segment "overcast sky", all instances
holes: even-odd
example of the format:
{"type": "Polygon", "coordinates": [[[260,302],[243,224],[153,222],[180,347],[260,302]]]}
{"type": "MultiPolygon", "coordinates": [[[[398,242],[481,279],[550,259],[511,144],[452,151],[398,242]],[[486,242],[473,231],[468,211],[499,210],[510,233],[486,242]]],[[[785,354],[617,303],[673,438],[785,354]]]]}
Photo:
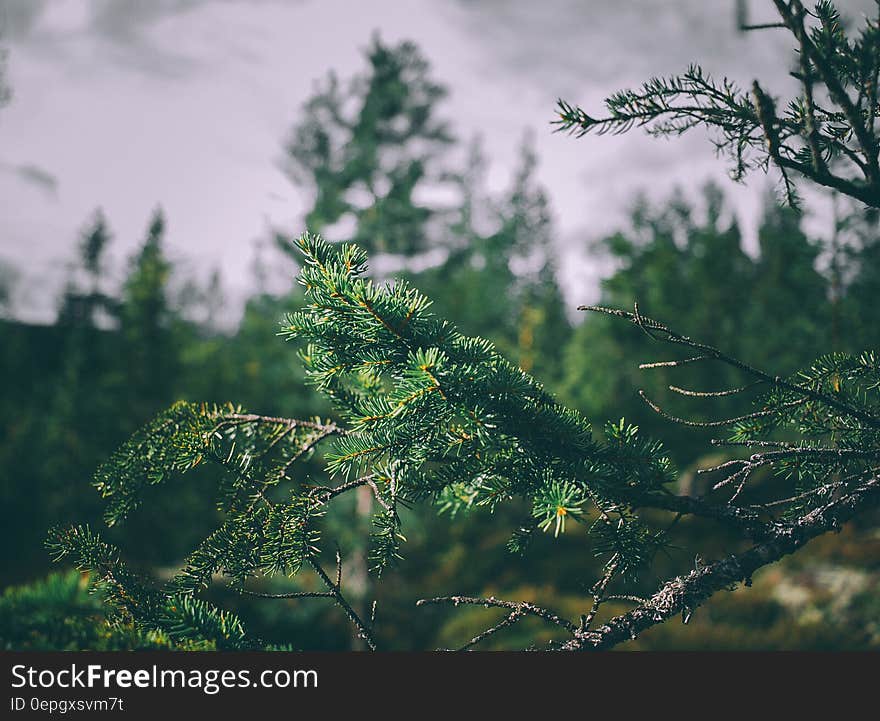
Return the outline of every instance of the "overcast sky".
{"type": "MultiPolygon", "coordinates": [[[[138,245],[153,207],[161,203],[168,215],[168,251],[192,270],[219,267],[233,297],[246,294],[255,239],[267,237],[272,225],[299,231],[303,205],[297,190],[278,169],[280,144],[316,81],[334,68],[343,78],[364,68],[362,52],[374,29],[387,41],[414,40],[431,62],[435,77],[452,91],[442,109],[462,139],[482,133],[491,164],[490,185],[499,189],[508,181],[524,131],[533,128],[540,162],[539,178],[549,191],[565,263],[565,286],[571,304],[592,297],[596,274],[582,258],[585,242],[618,225],[637,190],[662,198],[678,183],[690,190],[713,177],[726,188],[746,228],[752,227],[765,181],[756,177],[747,189],[727,181],[725,168],[701,133],[675,140],[653,140],[638,134],[576,140],[550,132],[549,122],[558,96],[594,109],[608,93],[658,74],[681,72],[692,61],[746,84],[760,76],[766,89],[777,96],[789,90],[790,46],[781,32],[736,33],[732,0],[153,0],[0,0],[0,45],[8,50],[8,78],[14,97],[0,112],[0,256],[23,272],[17,316],[46,318],[79,232],[96,207],[103,207],[115,236],[113,255],[119,262],[138,245]]],[[[769,1],[751,0],[753,22],[770,19],[769,1]]],[[[869,0],[838,3],[857,18],[869,0]]]]}

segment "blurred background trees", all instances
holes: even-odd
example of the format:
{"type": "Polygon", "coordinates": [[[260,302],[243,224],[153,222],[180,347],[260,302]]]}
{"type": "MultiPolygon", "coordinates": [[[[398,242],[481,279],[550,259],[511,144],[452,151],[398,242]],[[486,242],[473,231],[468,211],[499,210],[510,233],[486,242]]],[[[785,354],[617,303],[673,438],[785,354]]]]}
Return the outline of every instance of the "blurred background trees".
{"type": "MultiPolygon", "coordinates": [[[[663,369],[637,376],[637,363],[651,358],[648,339],[603,316],[590,315],[573,328],[560,288],[552,210],[535,174],[537,159],[526,137],[518,166],[503,193],[490,193],[485,182],[487,163],[478,140],[462,143],[439,113],[447,89],[432,76],[427,61],[413,44],[388,45],[375,36],[365,53],[363,73],[345,82],[331,75],[317,89],[285,141],[285,170],[309,198],[303,225],[334,240],[355,240],[380,257],[375,273],[405,275],[465,332],[493,339],[501,351],[596,423],[623,416],[664,441],[683,470],[705,465],[705,433],[662,425],[635,392],[642,386],[665,407],[676,409],[663,369]]],[[[301,303],[299,291],[269,295],[255,272],[252,294],[235,328],[219,329],[214,311],[223,304],[222,279],[193,280],[162,247],[167,218],[158,208],[148,223],[142,245],[123,268],[111,263],[112,220],[98,211],[85,225],[54,324],[41,326],[0,319],[0,532],[3,586],[35,581],[31,589],[9,591],[0,602],[18,613],[92,618],[100,614],[69,577],[44,578],[50,565],[42,543],[49,525],[100,521],[99,498],[87,482],[97,466],[137,427],[175,400],[233,401],[259,413],[307,416],[328,411],[304,381],[296,353],[275,336],[281,315],[301,303]]],[[[876,217],[839,202],[833,243],[808,236],[802,215],[767,198],[756,248],[748,248],[719,188],[708,186],[696,200],[676,192],[658,203],[635,198],[627,227],[589,244],[593,261],[609,270],[601,284],[602,304],[639,309],[748,361],[783,372],[811,362],[819,349],[857,350],[879,346],[876,300],[880,289],[880,248],[876,217]]],[[[406,558],[379,588],[378,634],[387,648],[441,647],[484,624],[483,610],[451,616],[438,609],[415,609],[414,600],[437,587],[543,600],[574,612],[590,576],[584,561],[591,549],[568,534],[546,555],[538,538],[535,551],[523,558],[510,556],[504,546],[518,519],[516,507],[450,520],[429,507],[411,510],[406,558]]],[[[710,602],[692,623],[701,624],[721,608],[725,622],[706,623],[704,633],[664,626],[638,639],[640,647],[708,647],[865,648],[880,645],[876,598],[880,577],[877,536],[854,526],[836,546],[820,541],[793,561],[756,577],[754,591],[710,602]]],[[[184,486],[157,492],[113,538],[134,562],[160,573],[174,566],[217,511],[203,500],[213,479],[193,473],[184,486]]],[[[329,609],[283,601],[249,605],[237,597],[238,610],[262,636],[309,647],[348,648],[349,630],[329,609]]],[[[87,646],[106,644],[80,625],[32,645],[87,646]]],[[[0,627],[0,646],[30,644],[13,629],[0,627]]],[[[4,302],[15,271],[0,271],[0,311],[4,302]]],[[[692,381],[710,388],[725,385],[717,375],[692,381]]],[[[263,263],[282,262],[283,243],[263,263]]],[[[340,518],[337,533],[358,534],[340,518]]],[[[524,624],[521,634],[534,640],[536,629],[524,624]]],[[[299,226],[279,233],[279,240],[298,234],[299,226]]],[[[702,538],[703,529],[696,523],[686,531],[702,538]]]]}
{"type": "Polygon", "coordinates": [[[426,185],[435,191],[444,180],[442,165],[454,141],[446,122],[436,117],[436,106],[448,91],[430,77],[428,63],[414,44],[407,42],[388,46],[376,34],[365,52],[366,71],[343,83],[331,72],[304,106],[302,116],[289,135],[284,166],[292,180],[312,194],[313,201],[305,216],[306,226],[333,239],[356,241],[373,255],[390,254],[408,258],[429,249],[437,240],[430,227],[442,211],[419,197],[426,185]]]}

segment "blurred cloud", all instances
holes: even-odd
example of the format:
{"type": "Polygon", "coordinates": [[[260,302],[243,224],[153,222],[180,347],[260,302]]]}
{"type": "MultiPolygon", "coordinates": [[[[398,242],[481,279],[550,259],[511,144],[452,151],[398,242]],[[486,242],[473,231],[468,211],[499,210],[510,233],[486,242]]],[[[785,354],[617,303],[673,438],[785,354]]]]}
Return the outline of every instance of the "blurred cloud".
{"type": "Polygon", "coordinates": [[[136,71],[170,77],[181,77],[200,68],[200,58],[190,52],[185,37],[182,42],[169,43],[163,35],[163,24],[173,25],[174,18],[211,6],[236,5],[253,7],[280,3],[297,4],[298,0],[51,0],[0,0],[0,37],[5,36],[13,43],[23,43],[57,57],[73,53],[76,39],[88,39],[94,42],[99,52],[108,61],[125,65],[136,71]]]}
{"type": "Polygon", "coordinates": [[[6,163],[0,162],[0,171],[10,173],[16,176],[29,185],[35,186],[39,189],[43,191],[49,196],[56,197],[58,192],[58,180],[54,175],[42,168],[32,164],[12,165],[6,163]]]}
{"type": "MultiPolygon", "coordinates": [[[[691,62],[704,62],[707,70],[745,76],[759,70],[768,71],[764,61],[790,45],[784,32],[741,32],[737,31],[735,3],[731,0],[708,3],[701,0],[555,0],[551,3],[538,3],[531,0],[458,0],[457,4],[465,13],[454,14],[476,42],[490,50],[496,67],[506,72],[524,73],[552,84],[618,83],[629,76],[643,79],[645,74],[663,74],[682,70],[691,62]]],[[[874,0],[837,0],[836,4],[843,14],[857,20],[866,12],[876,7],[874,0]]],[[[747,0],[751,21],[774,20],[772,8],[761,0],[747,0]]],[[[778,69],[770,67],[772,73],[779,74],[778,69]]]]}
{"type": "Polygon", "coordinates": [[[16,41],[26,38],[45,9],[49,0],[3,0],[0,4],[0,36],[16,41]]]}

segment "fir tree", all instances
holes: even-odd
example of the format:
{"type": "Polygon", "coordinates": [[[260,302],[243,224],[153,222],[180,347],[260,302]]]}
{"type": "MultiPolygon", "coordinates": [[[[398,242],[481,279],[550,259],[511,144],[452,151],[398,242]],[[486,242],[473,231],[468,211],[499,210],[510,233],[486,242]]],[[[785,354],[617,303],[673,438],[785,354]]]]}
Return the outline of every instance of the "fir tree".
{"type": "Polygon", "coordinates": [[[0,316],[7,315],[12,311],[14,304],[14,293],[15,287],[19,278],[19,272],[12,264],[0,259],[0,316]]]}
{"type": "MultiPolygon", "coordinates": [[[[308,304],[285,319],[281,334],[306,344],[300,353],[310,382],[334,404],[336,420],[266,416],[235,407],[177,403],[132,437],[98,470],[94,482],[106,503],[106,523],[118,525],[146,501],[148,489],[207,466],[215,470],[220,525],[193,550],[180,572],[163,584],[143,577],[123,560],[121,552],[87,526],[53,530],[49,547],[92,573],[121,621],[177,639],[224,648],[266,647],[233,615],[197,597],[220,572],[237,593],[333,603],[372,649],[377,647],[375,606],[366,614],[349,601],[340,549],[322,531],[338,500],[363,487],[375,498],[370,558],[377,577],[405,553],[404,507],[424,501],[462,512],[525,501],[531,511],[509,541],[512,552],[526,552],[535,535],[579,533],[604,566],[574,620],[534,602],[454,594],[421,600],[420,604],[478,605],[503,611],[503,618],[460,646],[468,649],[530,617],[554,631],[548,647],[575,650],[609,649],[672,617],[687,621],[698,606],[719,591],[750,584],[753,573],[880,504],[880,361],[874,352],[826,355],[792,375],[762,370],[715,345],[690,337],[641,311],[596,306],[583,308],[627,323],[671,354],[641,367],[686,375],[703,366],[728,369],[738,378],[735,386],[697,386],[680,379],[670,390],[693,402],[708,403],[738,395],[751,401],[751,411],[703,420],[674,414],[645,393],[646,404],[665,421],[711,431],[730,457],[705,471],[713,490],[699,497],[674,493],[678,472],[662,445],[623,420],[607,423],[600,438],[581,414],[564,406],[533,377],[504,358],[488,340],[465,335],[431,311],[430,300],[404,280],[380,286],[367,277],[367,252],[353,244],[330,244],[307,232],[296,244],[304,262],[299,276],[308,304]],[[733,551],[718,559],[699,559],[644,598],[630,593],[628,583],[672,542],[679,518],[699,517],[732,537],[733,551]],[[275,596],[253,589],[255,576],[311,574],[318,587],[275,596]],[[325,474],[318,479],[302,473],[300,463],[322,449],[325,474]],[[632,605],[631,610],[608,617],[600,616],[612,599],[632,605]]],[[[878,57],[873,24],[854,42],[842,34],[830,3],[817,5],[818,28],[805,31],[806,14],[799,2],[774,3],[802,51],[804,100],[782,120],[757,84],[754,104],[727,85],[715,86],[696,68],[677,81],[650,83],[644,94],[622,94],[611,101],[612,118],[598,121],[565,105],[562,118],[567,127],[625,129],[637,121],[672,120],[659,128],[678,132],[704,121],[719,128],[740,169],[744,169],[748,150],[820,184],[833,186],[869,205],[876,204],[875,94],[878,57]],[[823,166],[833,152],[854,164],[864,178],[846,177],[823,166]],[[828,91],[833,110],[816,98],[817,74],[828,91]],[[692,103],[684,109],[675,102],[684,96],[692,103]]]]}
{"type": "Polygon", "coordinates": [[[292,130],[287,144],[285,168],[293,180],[313,192],[313,202],[306,214],[306,226],[318,232],[328,232],[337,223],[343,236],[334,238],[356,241],[373,253],[411,256],[427,250],[430,238],[429,226],[436,211],[418,202],[416,194],[422,187],[443,180],[436,156],[453,142],[446,123],[436,117],[436,105],[447,91],[430,77],[428,64],[412,42],[388,45],[376,35],[366,51],[368,70],[343,85],[332,72],[305,106],[303,119],[292,130]]]}
{"type": "MultiPolygon", "coordinates": [[[[414,44],[405,41],[392,46],[375,35],[365,52],[366,71],[342,83],[332,72],[305,105],[303,117],[290,132],[284,168],[295,182],[310,191],[310,204],[305,214],[306,226],[338,240],[355,240],[375,254],[390,255],[395,266],[451,241],[445,232],[444,209],[419,199],[424,190],[451,184],[440,158],[455,144],[446,122],[438,117],[437,106],[446,95],[446,89],[432,78],[429,65],[414,44]]],[[[355,520],[330,521],[336,535],[353,540],[347,559],[350,595],[356,606],[369,591],[367,548],[356,540],[368,535],[372,501],[368,490],[362,488],[353,495],[351,514],[355,520]]],[[[282,238],[282,248],[289,252],[292,245],[282,238]]]]}
{"type": "Polygon", "coordinates": [[[840,328],[838,335],[852,340],[844,350],[852,350],[852,346],[873,348],[880,347],[880,333],[869,310],[880,292],[880,233],[878,229],[878,215],[876,211],[861,212],[858,206],[842,214],[838,220],[838,232],[843,238],[840,251],[844,261],[838,263],[839,280],[840,328]]]}
{"type": "Polygon", "coordinates": [[[484,187],[486,164],[479,141],[473,142],[465,171],[455,176],[463,197],[449,231],[449,253],[443,262],[420,272],[409,274],[409,279],[431,298],[438,310],[448,317],[454,317],[465,332],[492,340],[504,355],[549,384],[562,374],[558,356],[540,352],[549,343],[564,343],[571,331],[557,279],[558,258],[553,242],[553,224],[545,191],[535,180],[537,161],[530,139],[526,138],[521,146],[519,161],[511,186],[501,197],[491,197],[484,187]]]}
{"type": "Polygon", "coordinates": [[[128,365],[125,378],[121,379],[124,392],[141,417],[149,416],[155,406],[155,393],[168,394],[171,388],[172,379],[179,369],[176,349],[178,324],[176,315],[172,311],[169,296],[169,287],[171,266],[164,253],[163,244],[165,229],[165,218],[161,209],[157,209],[150,220],[146,236],[140,249],[131,260],[130,270],[124,282],[119,311],[120,331],[124,342],[128,365]]]}
{"type": "Polygon", "coordinates": [[[106,219],[102,211],[97,209],[93,218],[81,235],[79,251],[79,268],[75,269],[86,276],[85,289],[75,276],[70,278],[59,308],[58,317],[59,324],[74,327],[96,327],[101,315],[106,319],[115,315],[118,309],[114,300],[103,291],[104,276],[106,268],[105,257],[107,248],[112,238],[106,219]]]}

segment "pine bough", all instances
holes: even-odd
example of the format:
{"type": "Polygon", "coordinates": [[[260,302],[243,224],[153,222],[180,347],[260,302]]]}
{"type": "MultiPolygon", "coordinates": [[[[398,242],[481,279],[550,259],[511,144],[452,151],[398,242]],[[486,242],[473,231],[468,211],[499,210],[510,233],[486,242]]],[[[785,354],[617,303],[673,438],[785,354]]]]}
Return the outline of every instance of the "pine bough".
{"type": "MultiPolygon", "coordinates": [[[[522,552],[533,534],[546,531],[557,535],[576,523],[590,535],[593,551],[605,561],[582,617],[573,621],[532,603],[455,595],[423,600],[418,603],[476,604],[509,610],[505,620],[464,644],[466,648],[530,615],[556,627],[561,637],[550,648],[607,649],[677,614],[686,614],[716,592],[750,580],[753,573],[879,502],[880,360],[873,354],[827,356],[793,379],[772,376],[633,311],[587,308],[627,319],[660,342],[686,347],[698,355],[648,366],[715,362],[732,365],[762,390],[753,413],[703,424],[732,430],[720,444],[754,451],[710,470],[720,479],[707,499],[676,495],[670,490],[677,474],[662,447],[622,421],[607,426],[600,443],[581,414],[561,406],[537,381],[502,358],[486,340],[467,337],[429,311],[429,300],[403,281],[382,288],[366,278],[366,255],[354,245],[331,245],[307,233],[297,243],[306,261],[300,277],[310,304],[285,320],[282,334],[308,343],[300,353],[312,383],[335,403],[341,422],[264,417],[235,408],[176,404],[125,444],[96,474],[96,486],[107,501],[107,523],[118,524],[140,503],[144,488],[209,463],[220,470],[218,504],[225,521],[192,552],[182,570],[162,586],[128,570],[119,553],[88,528],[55,530],[50,541],[58,559],[71,557],[79,568],[89,570],[118,612],[145,628],[159,629],[174,637],[206,640],[221,648],[262,648],[266,644],[246,633],[240,620],[196,597],[220,573],[238,592],[273,597],[247,589],[253,577],[312,571],[324,590],[282,594],[278,597],[324,598],[338,605],[370,648],[376,648],[372,618],[364,617],[343,594],[341,554],[331,575],[322,564],[321,520],[333,500],[358,488],[368,488],[375,500],[369,558],[375,575],[400,558],[404,539],[398,509],[404,504],[429,501],[451,510],[496,506],[517,497],[530,501],[533,518],[510,539],[511,551],[522,552]],[[596,614],[614,586],[648,563],[667,542],[667,534],[640,519],[641,508],[705,517],[738,531],[746,545],[742,551],[668,581],[649,599],[632,598],[633,610],[595,627],[596,614]],[[738,502],[753,473],[766,467],[788,478],[788,494],[756,506],[738,502]],[[294,474],[295,466],[323,445],[327,484],[315,485],[294,474]]],[[[714,396],[729,392],[677,390],[686,395],[714,396]]]]}

